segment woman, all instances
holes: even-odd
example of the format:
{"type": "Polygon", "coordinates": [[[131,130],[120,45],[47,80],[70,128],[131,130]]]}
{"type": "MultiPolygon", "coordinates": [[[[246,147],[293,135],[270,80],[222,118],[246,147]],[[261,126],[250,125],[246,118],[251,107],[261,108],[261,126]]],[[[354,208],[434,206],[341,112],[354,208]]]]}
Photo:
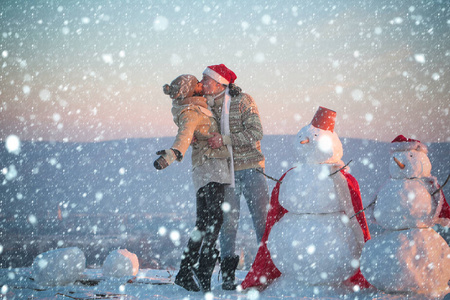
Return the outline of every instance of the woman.
{"type": "Polygon", "coordinates": [[[172,98],[172,112],[174,121],[178,127],[178,133],[171,148],[157,152],[160,156],[153,165],[159,170],[163,169],[176,160],[181,161],[188,148],[192,143],[192,168],[193,180],[196,193],[196,223],[187,245],[183,253],[179,271],[175,279],[175,283],[189,291],[202,291],[207,292],[211,290],[211,278],[218,256],[218,251],[215,246],[223,221],[222,205],[224,198],[224,186],[231,183],[231,176],[229,164],[230,155],[228,149],[224,146],[217,149],[211,149],[208,144],[208,139],[212,135],[209,133],[220,131],[219,125],[208,108],[205,97],[193,95],[199,94],[201,90],[201,83],[192,75],[181,75],[164,87],[164,92],[172,98]],[[193,276],[197,277],[200,287],[196,283],[193,276]]]}

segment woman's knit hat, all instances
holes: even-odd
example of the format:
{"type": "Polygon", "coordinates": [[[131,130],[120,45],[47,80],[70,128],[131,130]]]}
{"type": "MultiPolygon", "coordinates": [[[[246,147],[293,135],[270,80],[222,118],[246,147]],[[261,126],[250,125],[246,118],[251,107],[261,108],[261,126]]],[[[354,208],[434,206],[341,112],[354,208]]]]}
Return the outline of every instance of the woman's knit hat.
{"type": "Polygon", "coordinates": [[[179,76],[172,81],[170,85],[166,84],[162,87],[165,94],[169,95],[173,100],[178,100],[194,96],[196,86],[197,86],[198,82],[197,78],[193,75],[185,74],[179,76]]]}

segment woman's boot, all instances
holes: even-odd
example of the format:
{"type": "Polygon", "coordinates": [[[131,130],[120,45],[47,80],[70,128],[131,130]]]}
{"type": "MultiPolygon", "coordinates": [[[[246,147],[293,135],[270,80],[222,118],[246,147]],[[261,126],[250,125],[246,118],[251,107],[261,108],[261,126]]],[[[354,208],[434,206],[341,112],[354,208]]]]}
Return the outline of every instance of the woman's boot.
{"type": "Polygon", "coordinates": [[[222,273],[222,280],[223,278],[222,289],[225,290],[235,290],[237,286],[234,281],[235,281],[235,272],[239,262],[239,257],[240,256],[236,255],[235,256],[231,256],[223,258],[222,259],[220,265],[222,273]]]}
{"type": "Polygon", "coordinates": [[[194,279],[194,270],[196,269],[196,265],[199,256],[198,252],[191,253],[189,252],[184,252],[183,257],[180,264],[180,269],[178,273],[175,278],[175,284],[180,286],[189,291],[193,291],[197,292],[200,291],[200,288],[194,279]]]}
{"type": "Polygon", "coordinates": [[[212,249],[212,251],[202,251],[199,261],[199,268],[194,271],[199,282],[201,290],[205,293],[211,291],[211,280],[212,274],[214,270],[216,262],[219,256],[219,251],[216,249],[212,249]]]}

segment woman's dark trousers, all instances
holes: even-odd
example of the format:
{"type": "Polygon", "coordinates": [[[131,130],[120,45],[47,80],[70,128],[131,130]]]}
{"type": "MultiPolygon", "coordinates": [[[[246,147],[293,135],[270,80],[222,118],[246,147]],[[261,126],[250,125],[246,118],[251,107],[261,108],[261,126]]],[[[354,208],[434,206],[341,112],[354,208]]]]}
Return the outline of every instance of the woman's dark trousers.
{"type": "Polygon", "coordinates": [[[218,252],[215,247],[223,220],[223,214],[222,207],[224,196],[224,184],[213,182],[204,186],[197,191],[197,205],[196,228],[192,233],[187,245],[184,251],[180,265],[180,270],[175,279],[175,283],[190,291],[197,291],[201,290],[207,292],[211,290],[211,278],[218,256],[218,252]],[[193,276],[197,277],[200,287],[195,283],[193,276]]]}

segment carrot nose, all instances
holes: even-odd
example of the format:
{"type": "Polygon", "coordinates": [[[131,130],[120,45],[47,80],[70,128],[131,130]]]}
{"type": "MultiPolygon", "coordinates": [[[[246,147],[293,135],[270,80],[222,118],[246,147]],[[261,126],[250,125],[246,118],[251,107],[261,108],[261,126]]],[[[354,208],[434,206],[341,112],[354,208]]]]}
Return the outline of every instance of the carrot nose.
{"type": "Polygon", "coordinates": [[[399,161],[396,157],[393,157],[394,160],[400,168],[400,169],[404,169],[405,167],[405,165],[399,161]]]}
{"type": "Polygon", "coordinates": [[[300,141],[300,144],[305,144],[309,143],[309,138],[305,138],[307,139],[300,141]]]}

